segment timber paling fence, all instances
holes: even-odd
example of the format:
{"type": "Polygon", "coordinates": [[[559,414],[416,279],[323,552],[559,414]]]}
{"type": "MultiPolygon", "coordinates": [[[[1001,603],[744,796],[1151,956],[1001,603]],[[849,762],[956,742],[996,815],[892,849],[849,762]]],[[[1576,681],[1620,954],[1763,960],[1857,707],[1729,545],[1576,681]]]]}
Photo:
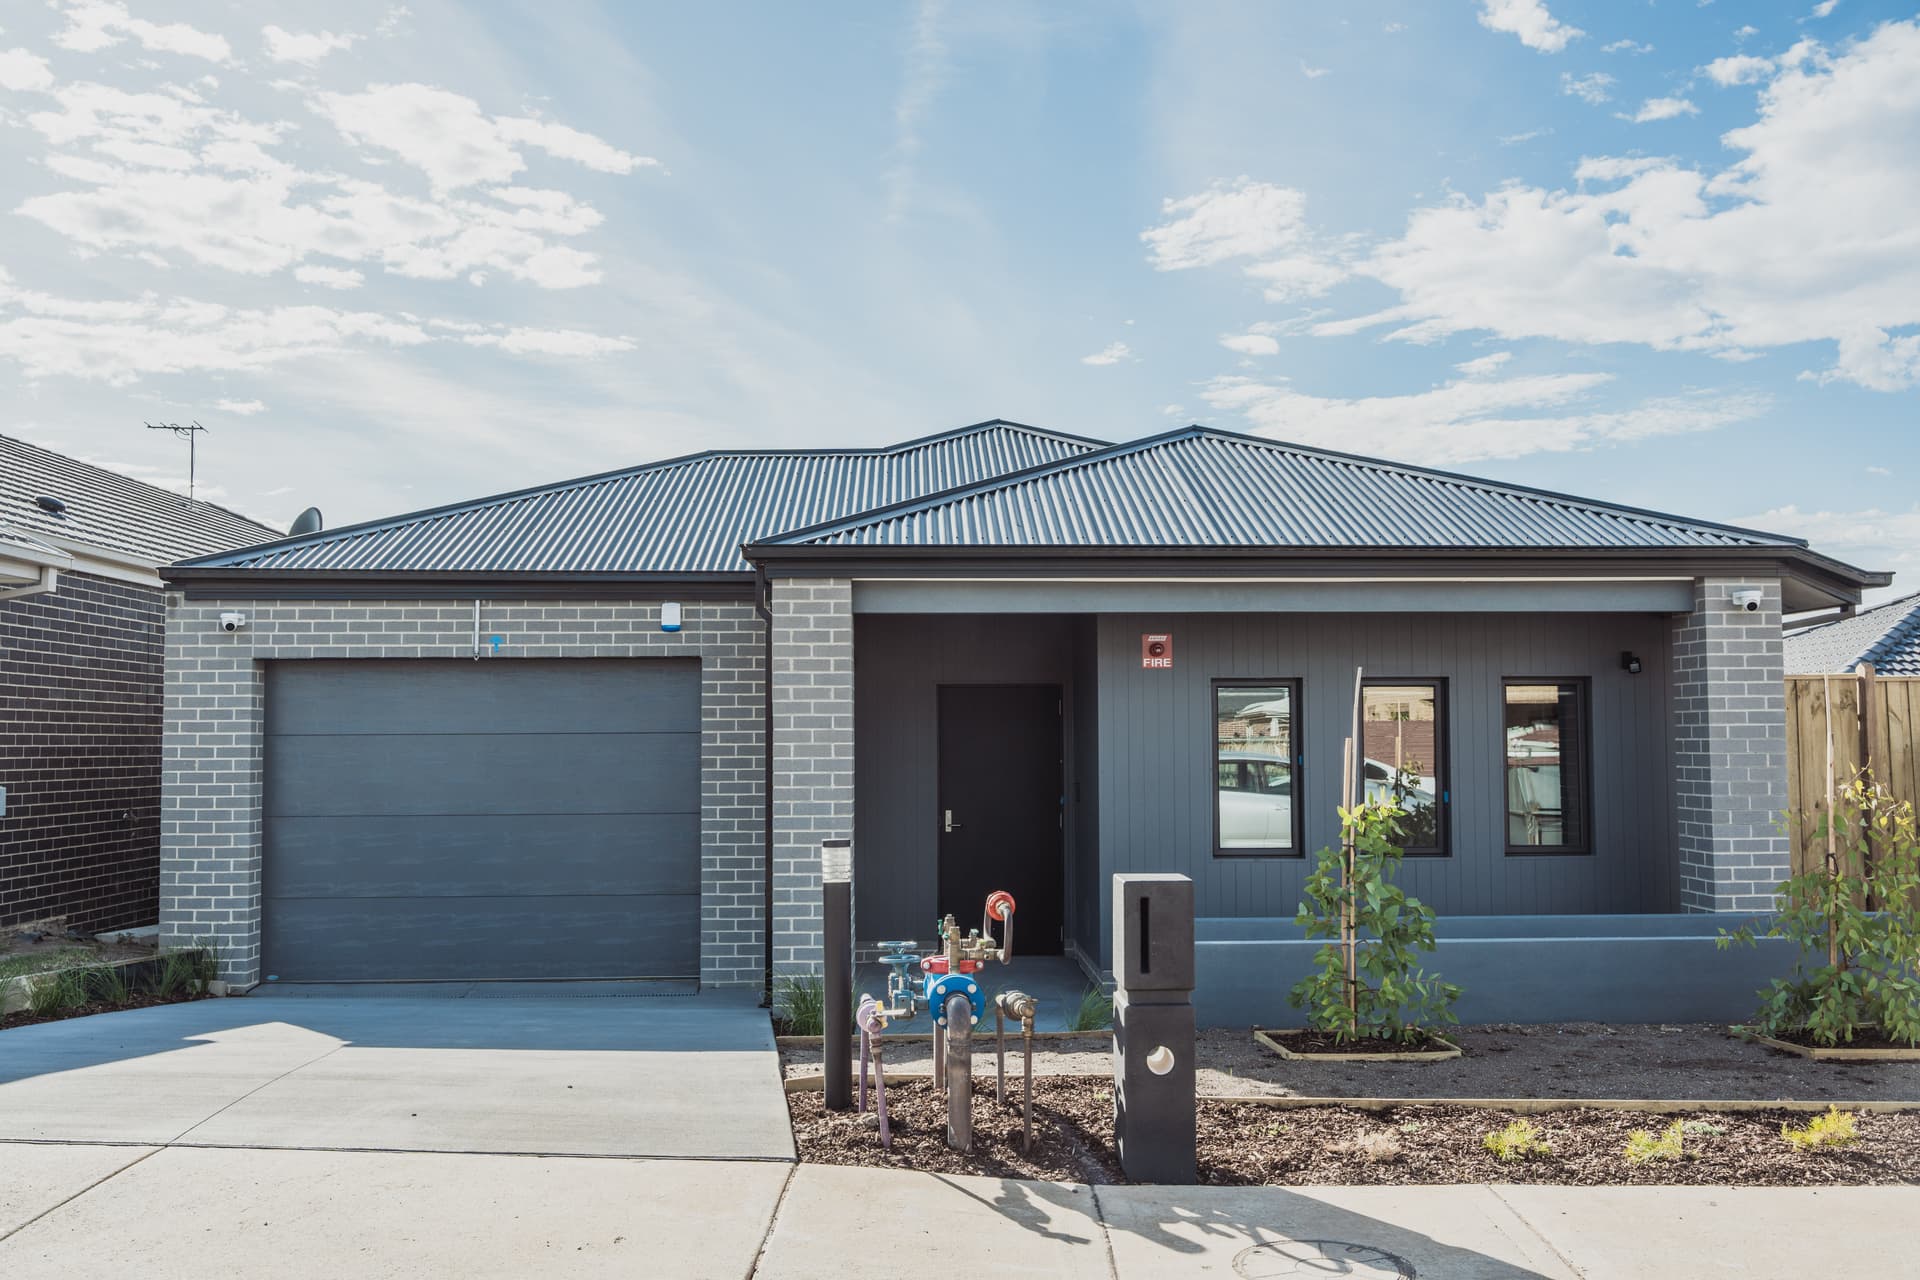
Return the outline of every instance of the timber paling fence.
{"type": "MultiPolygon", "coordinates": [[[[1816,835],[1829,809],[1834,788],[1844,788],[1864,768],[1897,799],[1920,807],[1920,750],[1916,750],[1916,729],[1920,727],[1920,677],[1877,676],[1870,664],[1861,664],[1854,673],[1786,676],[1786,696],[1790,811],[1788,821],[1794,875],[1823,867],[1828,843],[1816,835]]],[[[1840,855],[1857,845],[1857,834],[1836,832],[1840,855]]]]}

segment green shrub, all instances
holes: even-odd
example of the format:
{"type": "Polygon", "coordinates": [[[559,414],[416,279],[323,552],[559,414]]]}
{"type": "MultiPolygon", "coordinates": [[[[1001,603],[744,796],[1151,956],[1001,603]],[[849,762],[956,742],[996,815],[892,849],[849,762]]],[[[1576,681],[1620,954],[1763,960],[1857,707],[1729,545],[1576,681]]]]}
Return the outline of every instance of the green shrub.
{"type": "Polygon", "coordinates": [[[822,1035],[824,1026],[824,982],[816,977],[784,978],[780,985],[780,1006],[785,1012],[786,1034],[807,1036],[822,1035]]]}
{"type": "Polygon", "coordinates": [[[44,974],[37,979],[28,998],[30,1011],[37,1016],[45,1016],[86,1004],[87,994],[80,970],[64,969],[52,973],[44,974]]]}
{"type": "Polygon", "coordinates": [[[1807,1032],[1816,1044],[1829,1047],[1852,1040],[1861,1029],[1876,1027],[1891,1040],[1920,1046],[1920,843],[1912,805],[1895,798],[1864,771],[1837,795],[1831,814],[1822,815],[1812,839],[1823,846],[1831,830],[1837,851],[1829,864],[1784,881],[1776,892],[1776,914],[1763,932],[1752,923],[1720,934],[1718,946],[1755,945],[1757,936],[1789,938],[1798,949],[1794,973],[1763,988],[1755,1025],[1770,1034],[1807,1032]]]}
{"type": "Polygon", "coordinates": [[[1627,1162],[1634,1165],[1642,1165],[1652,1162],[1676,1162],[1684,1157],[1685,1121],[1675,1120],[1657,1137],[1647,1130],[1635,1130],[1630,1135],[1623,1154],[1627,1162]]]}
{"type": "Polygon", "coordinates": [[[196,942],[193,947],[165,951],[160,954],[152,985],[153,993],[163,999],[173,999],[191,995],[206,995],[210,983],[217,974],[217,956],[211,942],[196,942]]]}
{"type": "Polygon", "coordinates": [[[1425,1038],[1435,1025],[1457,1023],[1451,1008],[1461,989],[1420,968],[1416,953],[1435,951],[1434,910],[1404,892],[1393,880],[1404,857],[1401,831],[1405,812],[1390,799],[1339,809],[1344,842],[1354,848],[1350,877],[1343,848],[1321,849],[1296,918],[1311,938],[1335,939],[1315,953],[1317,971],[1294,986],[1289,998],[1294,1008],[1306,1008],[1310,1024],[1341,1042],[1367,1037],[1412,1044],[1425,1038]],[[1351,941],[1342,939],[1342,920],[1350,909],[1356,927],[1351,941]],[[1350,960],[1356,980],[1347,981],[1350,960]]]}
{"type": "Polygon", "coordinates": [[[1857,1119],[1854,1114],[1841,1112],[1830,1106],[1829,1111],[1814,1118],[1805,1125],[1797,1128],[1783,1122],[1781,1132],[1782,1139],[1797,1149],[1807,1151],[1841,1148],[1852,1145],[1858,1140],[1857,1119]]]}
{"type": "Polygon", "coordinates": [[[1500,1130],[1488,1132],[1483,1139],[1484,1148],[1502,1162],[1517,1162],[1533,1156],[1551,1155],[1552,1146],[1533,1122],[1525,1118],[1517,1118],[1500,1130]]]}
{"type": "Polygon", "coordinates": [[[1113,1019],[1113,1003],[1111,997],[1099,987],[1089,987],[1083,992],[1078,1005],[1069,1018],[1068,1030],[1075,1032],[1095,1032],[1111,1028],[1113,1019]]]}
{"type": "Polygon", "coordinates": [[[103,962],[81,971],[80,981],[87,998],[91,1001],[113,1005],[124,1005],[132,999],[132,989],[122,966],[103,962]]]}

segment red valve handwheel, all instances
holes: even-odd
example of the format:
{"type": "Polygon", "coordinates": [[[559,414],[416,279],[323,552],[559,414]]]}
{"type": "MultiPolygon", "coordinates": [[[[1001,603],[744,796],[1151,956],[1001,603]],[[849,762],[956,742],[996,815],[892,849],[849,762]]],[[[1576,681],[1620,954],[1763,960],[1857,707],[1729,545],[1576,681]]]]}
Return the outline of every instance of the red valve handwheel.
{"type": "Polygon", "coordinates": [[[1012,895],[1005,891],[994,891],[986,900],[986,915],[1005,922],[1016,910],[1016,904],[1012,895]]]}

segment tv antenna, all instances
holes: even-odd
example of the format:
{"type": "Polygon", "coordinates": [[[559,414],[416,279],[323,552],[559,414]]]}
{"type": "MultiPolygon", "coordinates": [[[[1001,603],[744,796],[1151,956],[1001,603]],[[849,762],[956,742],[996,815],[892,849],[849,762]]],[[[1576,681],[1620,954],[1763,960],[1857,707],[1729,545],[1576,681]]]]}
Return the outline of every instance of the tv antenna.
{"type": "Polygon", "coordinates": [[[146,429],[170,431],[178,437],[186,439],[189,444],[189,503],[194,501],[197,472],[197,435],[209,430],[196,421],[192,421],[189,425],[183,426],[176,423],[145,423],[146,429]]]}

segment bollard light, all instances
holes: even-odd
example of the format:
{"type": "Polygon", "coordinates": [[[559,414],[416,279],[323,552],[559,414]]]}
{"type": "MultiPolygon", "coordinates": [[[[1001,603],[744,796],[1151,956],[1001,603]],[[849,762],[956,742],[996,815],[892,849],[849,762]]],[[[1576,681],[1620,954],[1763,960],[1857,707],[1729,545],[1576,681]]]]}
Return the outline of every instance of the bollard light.
{"type": "Polygon", "coordinates": [[[821,845],[823,968],[823,1062],[825,1105],[830,1110],[844,1111],[852,1108],[852,988],[853,984],[852,881],[853,852],[850,839],[825,839],[821,845]]]}
{"type": "Polygon", "coordinates": [[[850,839],[832,839],[821,842],[821,874],[824,882],[839,884],[851,884],[853,872],[853,855],[850,839]]]}

